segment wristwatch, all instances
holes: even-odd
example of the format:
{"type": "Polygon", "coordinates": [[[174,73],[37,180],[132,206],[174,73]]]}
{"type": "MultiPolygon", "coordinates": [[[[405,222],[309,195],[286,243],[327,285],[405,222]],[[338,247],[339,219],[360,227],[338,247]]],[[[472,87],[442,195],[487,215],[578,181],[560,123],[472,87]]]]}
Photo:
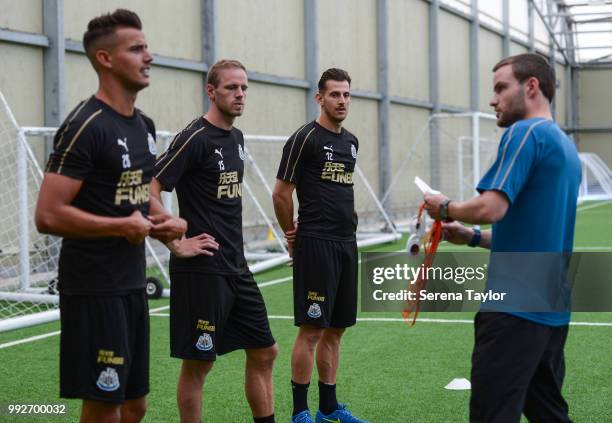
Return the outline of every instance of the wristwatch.
{"type": "Polygon", "coordinates": [[[472,247],[476,247],[480,244],[481,238],[481,232],[480,228],[476,227],[473,227],[473,232],[474,232],[472,237],[468,244],[468,246],[472,247]]]}
{"type": "Polygon", "coordinates": [[[439,211],[441,219],[445,222],[451,222],[454,220],[449,217],[448,212],[448,207],[452,200],[449,199],[442,203],[439,208],[439,211]]]}

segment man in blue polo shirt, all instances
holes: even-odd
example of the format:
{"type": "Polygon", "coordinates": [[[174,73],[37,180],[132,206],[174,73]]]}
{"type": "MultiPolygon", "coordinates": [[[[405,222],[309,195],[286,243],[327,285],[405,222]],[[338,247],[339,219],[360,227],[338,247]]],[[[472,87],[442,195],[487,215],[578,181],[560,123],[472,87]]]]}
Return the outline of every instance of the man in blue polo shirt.
{"type": "Polygon", "coordinates": [[[507,128],[501,140],[496,161],[478,184],[479,196],[464,202],[455,202],[441,195],[425,195],[426,209],[433,218],[450,222],[454,220],[474,224],[492,224],[492,232],[466,227],[456,222],[444,224],[445,237],[449,242],[491,249],[487,288],[497,292],[508,292],[509,300],[500,304],[484,303],[475,319],[475,344],[472,359],[472,393],[470,401],[470,422],[519,422],[523,413],[532,422],[569,422],[568,407],[561,392],[564,375],[564,349],[570,318],[569,306],[570,290],[566,275],[569,255],[572,251],[578,190],[581,178],[581,167],[575,146],[552,119],[550,105],[555,95],[555,71],[542,56],[531,54],[522,54],[504,59],[493,68],[494,95],[490,104],[495,110],[499,126],[507,128]]]}

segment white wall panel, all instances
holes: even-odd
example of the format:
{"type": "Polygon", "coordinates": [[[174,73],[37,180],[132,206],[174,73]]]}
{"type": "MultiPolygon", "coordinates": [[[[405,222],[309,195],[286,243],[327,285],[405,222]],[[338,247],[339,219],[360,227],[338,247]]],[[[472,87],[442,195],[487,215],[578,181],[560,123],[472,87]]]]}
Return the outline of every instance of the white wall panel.
{"type": "Polygon", "coordinates": [[[248,88],[246,106],[243,116],[236,121],[236,125],[245,133],[267,135],[290,135],[300,126],[306,123],[306,91],[298,88],[288,88],[258,83],[251,81],[248,88]]]}
{"type": "Polygon", "coordinates": [[[493,94],[493,74],[492,69],[502,58],[502,38],[496,34],[486,30],[482,29],[479,32],[479,54],[479,69],[480,73],[479,84],[479,94],[480,110],[488,113],[492,111],[489,103],[493,94]]]}
{"type": "Polygon", "coordinates": [[[0,28],[3,28],[34,33],[43,33],[42,4],[43,0],[0,0],[0,28]]]}
{"type": "Polygon", "coordinates": [[[391,94],[399,96],[429,101],[429,58],[428,19],[429,7],[427,3],[421,0],[392,0],[388,2],[389,26],[388,32],[389,48],[389,82],[391,94]]]}
{"type": "Polygon", "coordinates": [[[132,0],[128,2],[117,0],[89,0],[85,1],[67,0],[64,4],[65,32],[67,38],[81,41],[89,21],[93,18],[102,14],[112,12],[118,8],[127,8],[137,13],[142,21],[144,33],[152,53],[167,56],[202,61],[202,48],[200,0],[182,0],[178,3],[162,0],[132,0]]]}
{"type": "Polygon", "coordinates": [[[511,41],[510,48],[510,54],[513,55],[528,53],[529,49],[519,44],[512,42],[511,41]]]}
{"type": "MultiPolygon", "coordinates": [[[[194,72],[174,70],[157,67],[153,67],[151,71],[151,85],[139,93],[136,106],[148,115],[154,120],[157,130],[178,131],[198,115],[203,113],[203,99],[202,76],[194,72]]],[[[82,100],[94,94],[98,87],[97,77],[86,56],[75,54],[66,54],[66,71],[67,111],[71,110],[82,100]]]]}
{"type": "Polygon", "coordinates": [[[376,101],[360,99],[353,99],[350,108],[349,115],[344,126],[350,131],[355,134],[359,141],[359,149],[358,164],[367,177],[370,184],[376,193],[378,193],[378,163],[379,159],[378,154],[378,107],[376,101]]]}
{"type": "Polygon", "coordinates": [[[566,123],[566,97],[567,83],[565,67],[556,63],[555,69],[556,75],[556,79],[559,85],[555,93],[555,120],[563,127],[566,123]]]}
{"type": "Polygon", "coordinates": [[[250,70],[272,74],[304,79],[304,30],[303,1],[269,0],[252,1],[248,0],[225,0],[218,2],[218,57],[238,59],[250,70]]]}
{"type": "Polygon", "coordinates": [[[590,126],[603,125],[612,126],[612,114],[610,104],[612,97],[612,69],[592,69],[590,70],[581,70],[578,74],[578,84],[579,98],[578,113],[579,125],[584,126],[590,126]]]}
{"type": "Polygon", "coordinates": [[[41,126],[44,122],[44,99],[42,65],[43,59],[42,48],[32,47],[0,42],[0,88],[6,99],[20,126],[41,126]]]}
{"type": "Polygon", "coordinates": [[[339,67],[348,71],[353,80],[352,87],[355,89],[377,91],[376,4],[376,0],[335,0],[318,2],[319,39],[321,72],[329,67],[339,67]]]}
{"type": "Polygon", "coordinates": [[[469,107],[470,99],[470,77],[469,54],[470,26],[468,22],[458,17],[446,12],[441,11],[439,24],[440,30],[440,88],[441,102],[445,104],[465,107],[469,107]]]}

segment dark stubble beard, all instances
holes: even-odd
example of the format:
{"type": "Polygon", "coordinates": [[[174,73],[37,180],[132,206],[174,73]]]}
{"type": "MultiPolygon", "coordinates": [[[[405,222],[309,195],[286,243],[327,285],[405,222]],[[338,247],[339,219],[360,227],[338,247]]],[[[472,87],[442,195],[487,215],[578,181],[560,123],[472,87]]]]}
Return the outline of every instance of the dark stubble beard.
{"type": "Polygon", "coordinates": [[[328,111],[325,107],[323,110],[329,120],[336,123],[337,124],[341,125],[342,123],[346,118],[348,116],[348,109],[344,108],[347,112],[343,118],[338,118],[333,115],[333,109],[328,111]]]}
{"type": "Polygon", "coordinates": [[[502,113],[497,121],[498,126],[505,128],[510,126],[516,122],[525,118],[527,111],[524,92],[520,90],[518,95],[514,97],[507,110],[503,113],[502,113]]]}

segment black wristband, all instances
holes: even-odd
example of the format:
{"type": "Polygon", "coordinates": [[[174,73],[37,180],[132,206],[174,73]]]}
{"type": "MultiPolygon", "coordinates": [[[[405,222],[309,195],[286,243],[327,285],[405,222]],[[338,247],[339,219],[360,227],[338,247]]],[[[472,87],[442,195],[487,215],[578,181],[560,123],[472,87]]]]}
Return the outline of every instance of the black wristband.
{"type": "Polygon", "coordinates": [[[447,222],[451,222],[454,220],[449,216],[448,211],[448,207],[452,200],[449,199],[444,202],[440,205],[439,210],[440,216],[442,221],[447,222]]]}
{"type": "Polygon", "coordinates": [[[481,231],[478,227],[474,227],[473,230],[474,233],[471,239],[467,245],[471,247],[475,247],[479,246],[481,239],[481,231]]]}

